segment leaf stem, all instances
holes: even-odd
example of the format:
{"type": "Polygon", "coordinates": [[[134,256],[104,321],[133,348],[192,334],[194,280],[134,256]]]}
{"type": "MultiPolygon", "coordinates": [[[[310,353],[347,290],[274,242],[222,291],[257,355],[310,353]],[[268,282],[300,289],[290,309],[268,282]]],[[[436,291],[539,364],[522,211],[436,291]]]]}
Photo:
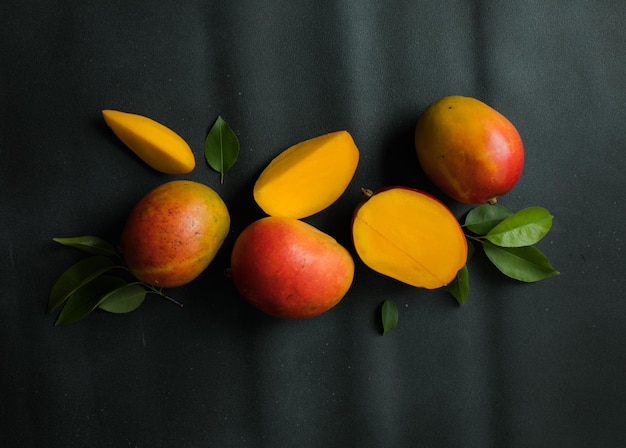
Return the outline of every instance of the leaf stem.
{"type": "Polygon", "coordinates": [[[162,288],[159,288],[149,284],[142,282],[137,282],[138,284],[142,284],[148,291],[149,292],[156,294],[176,305],[183,309],[184,305],[184,304],[180,302],[168,295],[163,292],[162,288]]]}
{"type": "Polygon", "coordinates": [[[485,239],[485,237],[472,235],[465,233],[466,238],[468,238],[468,239],[482,243],[485,239]]]}

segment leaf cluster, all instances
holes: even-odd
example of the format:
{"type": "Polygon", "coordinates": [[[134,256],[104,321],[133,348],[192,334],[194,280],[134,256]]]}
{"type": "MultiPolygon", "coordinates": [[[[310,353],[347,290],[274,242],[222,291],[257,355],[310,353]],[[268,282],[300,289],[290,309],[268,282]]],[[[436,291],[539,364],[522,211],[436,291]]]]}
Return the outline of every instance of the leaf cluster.
{"type": "Polygon", "coordinates": [[[96,309],[118,314],[131,312],[139,307],[143,303],[147,293],[153,292],[172,300],[163,294],[161,290],[134,279],[123,262],[122,258],[113,245],[98,237],[92,236],[82,236],[69,238],[52,238],[57,243],[77,249],[90,255],[73,264],[60,275],[52,287],[50,292],[47,310],[49,314],[62,307],[54,325],[63,325],[79,321],[87,316],[96,309]]]}
{"type": "MultiPolygon", "coordinates": [[[[474,245],[479,244],[487,258],[501,273],[513,279],[523,282],[535,282],[560,274],[550,263],[546,256],[534,246],[551,230],[553,216],[544,207],[534,206],[526,208],[514,213],[500,204],[482,204],[469,211],[464,221],[463,226],[468,243],[468,263],[474,252],[474,245]]],[[[460,304],[464,304],[469,294],[469,274],[467,264],[459,271],[456,277],[446,288],[456,299],[460,304]]]]}

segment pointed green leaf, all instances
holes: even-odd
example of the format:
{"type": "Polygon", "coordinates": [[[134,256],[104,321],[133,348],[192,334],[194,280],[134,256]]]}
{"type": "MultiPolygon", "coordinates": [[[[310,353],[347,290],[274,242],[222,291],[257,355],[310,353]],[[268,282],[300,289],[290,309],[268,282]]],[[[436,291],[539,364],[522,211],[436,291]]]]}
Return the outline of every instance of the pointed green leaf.
{"type": "Polygon", "coordinates": [[[457,272],[455,279],[446,286],[446,290],[457,300],[460,305],[464,305],[469,294],[469,272],[467,266],[475,251],[474,246],[471,241],[467,238],[468,251],[465,265],[457,272]]]}
{"type": "Polygon", "coordinates": [[[381,310],[381,314],[383,329],[383,335],[387,334],[395,328],[397,324],[398,320],[398,309],[396,304],[393,301],[387,300],[383,302],[381,310]]]}
{"type": "Polygon", "coordinates": [[[75,248],[84,252],[95,255],[112,256],[118,255],[115,247],[106,241],[98,237],[92,236],[79,236],[81,237],[61,238],[52,238],[55,242],[75,248]]]}
{"type": "Polygon", "coordinates": [[[223,119],[219,116],[207,136],[205,142],[205,158],[210,167],[221,174],[220,180],[223,184],[224,173],[230,169],[234,164],[238,157],[240,146],[236,135],[227,123],[223,119]]]}
{"type": "Polygon", "coordinates": [[[503,247],[519,247],[530,246],[536,243],[544,237],[551,228],[553,217],[545,208],[534,206],[519,211],[503,220],[488,232],[485,237],[495,245],[503,247]]]}
{"type": "Polygon", "coordinates": [[[144,287],[137,284],[127,284],[113,291],[103,298],[99,304],[99,308],[112,313],[127,313],[132,311],[139,307],[143,302],[147,293],[144,287]]]}
{"type": "Polygon", "coordinates": [[[50,293],[48,304],[48,313],[50,313],[64,302],[71,295],[79,288],[105,272],[117,266],[107,257],[97,255],[78,261],[62,273],[53,286],[50,293]]]}
{"type": "Polygon", "coordinates": [[[57,320],[54,325],[63,325],[76,322],[90,314],[108,295],[127,284],[126,281],[118,277],[107,275],[103,275],[92,279],[83,285],[70,295],[57,320]]]}
{"type": "Polygon", "coordinates": [[[512,212],[500,204],[483,204],[473,208],[468,214],[467,214],[464,225],[472,232],[479,235],[485,235],[494,227],[506,218],[512,215],[512,212]]]}
{"type": "Polygon", "coordinates": [[[475,252],[475,249],[473,244],[472,241],[467,238],[466,239],[467,241],[468,251],[467,255],[466,264],[469,263],[475,252]]]}
{"type": "Polygon", "coordinates": [[[454,280],[447,285],[446,284],[446,289],[457,301],[460,305],[464,305],[469,294],[469,275],[467,265],[465,265],[457,274],[454,280]]]}
{"type": "Polygon", "coordinates": [[[504,274],[514,279],[525,282],[535,282],[560,274],[552,266],[543,253],[533,246],[519,247],[499,247],[490,243],[485,241],[483,247],[486,255],[493,264],[504,274]]]}

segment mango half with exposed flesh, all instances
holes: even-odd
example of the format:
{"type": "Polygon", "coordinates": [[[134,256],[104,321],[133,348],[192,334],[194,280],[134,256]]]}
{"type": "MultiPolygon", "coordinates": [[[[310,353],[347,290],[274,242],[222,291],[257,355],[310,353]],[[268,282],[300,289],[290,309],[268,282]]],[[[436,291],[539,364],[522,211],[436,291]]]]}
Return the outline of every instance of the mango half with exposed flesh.
{"type": "Polygon", "coordinates": [[[195,157],[190,147],[184,139],[174,131],[150,118],[141,115],[113,110],[103,110],[102,114],[105,121],[119,139],[147,164],[156,170],[168,174],[185,174],[191,172],[195,167],[195,157]]]}
{"type": "Polygon", "coordinates": [[[267,215],[302,219],[317,213],[325,209],[335,202],[344,192],[355,174],[359,158],[359,151],[352,137],[347,131],[343,130],[322,135],[299,143],[289,147],[272,160],[259,176],[253,188],[254,200],[267,215]]]}
{"type": "Polygon", "coordinates": [[[455,278],[458,272],[466,263],[468,246],[465,236],[457,220],[448,208],[438,200],[426,193],[406,187],[390,187],[373,193],[367,192],[367,199],[357,207],[352,220],[352,234],[354,246],[359,257],[367,266],[377,272],[412,286],[433,289],[445,286],[455,278]]]}

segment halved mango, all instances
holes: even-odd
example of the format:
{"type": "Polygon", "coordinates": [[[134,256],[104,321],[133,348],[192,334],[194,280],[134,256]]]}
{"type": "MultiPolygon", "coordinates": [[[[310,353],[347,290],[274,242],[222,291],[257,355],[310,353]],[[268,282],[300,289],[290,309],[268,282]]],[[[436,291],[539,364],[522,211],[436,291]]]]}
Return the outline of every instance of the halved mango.
{"type": "Polygon", "coordinates": [[[458,221],[446,206],[432,196],[414,189],[403,187],[392,187],[373,194],[355,210],[352,225],[352,237],[357,254],[366,265],[375,271],[410,285],[430,289],[435,289],[446,285],[454,279],[458,271],[465,265],[467,256],[467,241],[458,221]]]}
{"type": "Polygon", "coordinates": [[[185,140],[172,130],[165,126],[145,116],[114,110],[103,110],[102,114],[105,121],[117,137],[148,165],[161,172],[168,174],[185,174],[191,172],[195,167],[195,160],[193,152],[185,140]]]}
{"type": "Polygon", "coordinates": [[[350,134],[344,130],[316,137],[299,143],[285,150],[272,160],[260,175],[253,188],[254,200],[267,215],[300,219],[313,215],[328,207],[340,197],[347,188],[355,173],[359,158],[359,151],[350,134]]]}

